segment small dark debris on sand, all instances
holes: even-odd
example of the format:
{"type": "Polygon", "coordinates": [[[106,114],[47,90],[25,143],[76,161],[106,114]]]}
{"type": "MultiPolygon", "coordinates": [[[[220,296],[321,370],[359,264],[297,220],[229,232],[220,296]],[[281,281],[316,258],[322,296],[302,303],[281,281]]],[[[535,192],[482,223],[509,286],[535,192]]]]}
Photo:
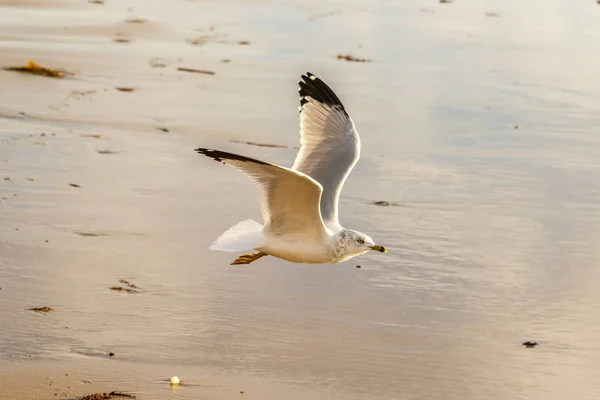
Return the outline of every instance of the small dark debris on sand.
{"type": "Polygon", "coordinates": [[[97,153],[102,154],[118,154],[118,152],[113,150],[105,149],[100,149],[102,150],[97,150],[97,153]]]}
{"type": "Polygon", "coordinates": [[[360,265],[356,265],[356,267],[354,268],[360,269],[363,267],[360,265]]]}
{"type": "Polygon", "coordinates": [[[454,2],[454,0],[439,0],[439,3],[442,3],[449,4],[454,2]]]}
{"type": "Polygon", "coordinates": [[[37,312],[49,312],[54,311],[54,309],[50,307],[44,306],[46,307],[38,307],[30,308],[29,310],[37,312]]]}
{"type": "Polygon", "coordinates": [[[73,183],[69,183],[70,186],[76,188],[80,188],[81,186],[77,184],[73,183]]]}
{"type": "Polygon", "coordinates": [[[109,288],[109,289],[115,291],[123,291],[128,293],[135,294],[140,293],[140,291],[135,289],[124,287],[116,286],[114,286],[109,288]]]}
{"type": "Polygon", "coordinates": [[[222,59],[221,62],[223,63],[227,63],[231,62],[231,59],[222,59]]]}
{"type": "Polygon", "coordinates": [[[111,352],[107,355],[109,355],[109,357],[114,357],[115,355],[115,353],[111,352]]]}
{"type": "Polygon", "coordinates": [[[63,78],[65,74],[74,75],[63,71],[55,70],[49,68],[43,67],[39,65],[33,61],[29,61],[25,66],[19,67],[4,67],[5,70],[31,74],[48,77],[55,78],[63,78]]]}
{"type": "Polygon", "coordinates": [[[486,12],[484,15],[487,17],[500,17],[500,14],[499,14],[495,12],[486,12]]]}
{"type": "Polygon", "coordinates": [[[242,40],[237,43],[240,45],[250,45],[250,42],[246,40],[242,40]]]}
{"type": "Polygon", "coordinates": [[[136,285],[131,283],[128,280],[122,279],[120,280],[119,281],[119,282],[128,286],[132,288],[136,288],[137,290],[137,286],[136,285]]]}
{"type": "Polygon", "coordinates": [[[74,231],[74,233],[80,236],[87,237],[94,237],[109,236],[109,234],[108,233],[104,233],[98,232],[99,233],[94,232],[78,231],[74,231]]]}
{"type": "Polygon", "coordinates": [[[157,128],[158,130],[163,132],[168,133],[170,132],[170,130],[166,128],[157,128]]]}
{"type": "Polygon", "coordinates": [[[379,206],[389,206],[393,205],[393,204],[387,201],[375,201],[370,203],[371,204],[379,206]]]}
{"type": "Polygon", "coordinates": [[[121,392],[111,391],[113,392],[107,393],[96,393],[90,394],[80,398],[79,400],[107,400],[112,399],[117,397],[128,398],[136,398],[136,396],[129,394],[121,392]]]}
{"type": "Polygon", "coordinates": [[[517,130],[521,127],[518,125],[514,125],[514,129],[517,130]]]}
{"type": "Polygon", "coordinates": [[[125,21],[127,23],[132,23],[139,24],[148,22],[148,20],[143,18],[139,18],[133,17],[134,18],[130,18],[125,21]]]}
{"type": "Polygon", "coordinates": [[[124,279],[122,279],[118,282],[126,286],[116,286],[110,287],[110,290],[117,291],[123,291],[132,294],[136,294],[141,292],[141,290],[134,284],[124,279]]]}
{"type": "Polygon", "coordinates": [[[137,88],[127,87],[116,87],[115,89],[122,92],[134,92],[136,89],[137,88]]]}
{"type": "Polygon", "coordinates": [[[350,55],[338,54],[337,57],[337,59],[342,59],[351,62],[371,62],[371,60],[370,59],[362,58],[358,58],[350,55]]]}
{"type": "Polygon", "coordinates": [[[88,0],[88,3],[95,4],[103,4],[106,2],[103,0],[88,0]]]}
{"type": "Polygon", "coordinates": [[[537,346],[538,344],[537,342],[533,341],[526,341],[521,344],[527,348],[533,348],[537,346]]]}
{"type": "Polygon", "coordinates": [[[131,42],[131,39],[128,38],[123,36],[122,34],[117,34],[117,35],[114,39],[113,37],[113,42],[120,43],[127,43],[131,42]]]}
{"type": "Polygon", "coordinates": [[[191,45],[198,46],[202,46],[206,44],[210,39],[210,36],[206,36],[204,35],[196,38],[190,38],[186,39],[186,42],[191,45]]]}
{"type": "Polygon", "coordinates": [[[249,145],[261,147],[276,148],[287,148],[287,146],[283,145],[272,144],[262,143],[247,141],[234,140],[230,140],[230,142],[235,143],[237,143],[249,145]]]}
{"type": "Polygon", "coordinates": [[[104,136],[100,134],[83,134],[82,137],[87,137],[91,138],[98,139],[104,138],[104,136]]]}
{"type": "Polygon", "coordinates": [[[212,75],[216,75],[216,72],[208,70],[195,69],[182,67],[178,67],[177,70],[180,71],[186,72],[197,73],[212,75]]]}

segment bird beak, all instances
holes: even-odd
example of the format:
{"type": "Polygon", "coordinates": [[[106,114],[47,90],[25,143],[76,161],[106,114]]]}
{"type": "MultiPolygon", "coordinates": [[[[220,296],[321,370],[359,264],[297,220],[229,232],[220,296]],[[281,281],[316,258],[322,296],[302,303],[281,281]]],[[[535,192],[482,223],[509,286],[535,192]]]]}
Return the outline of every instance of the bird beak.
{"type": "Polygon", "coordinates": [[[384,246],[379,245],[375,245],[370,248],[373,250],[378,251],[383,253],[387,253],[387,251],[384,246]]]}

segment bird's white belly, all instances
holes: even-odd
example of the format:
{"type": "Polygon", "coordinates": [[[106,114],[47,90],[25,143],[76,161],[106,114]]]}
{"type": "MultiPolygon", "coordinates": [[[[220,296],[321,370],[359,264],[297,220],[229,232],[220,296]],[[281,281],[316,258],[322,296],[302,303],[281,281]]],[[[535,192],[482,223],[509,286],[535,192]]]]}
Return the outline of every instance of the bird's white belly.
{"type": "Polygon", "coordinates": [[[298,240],[280,239],[274,238],[267,241],[267,245],[258,249],[257,250],[284,260],[296,263],[335,263],[339,261],[334,258],[329,248],[326,244],[314,242],[298,240]]]}

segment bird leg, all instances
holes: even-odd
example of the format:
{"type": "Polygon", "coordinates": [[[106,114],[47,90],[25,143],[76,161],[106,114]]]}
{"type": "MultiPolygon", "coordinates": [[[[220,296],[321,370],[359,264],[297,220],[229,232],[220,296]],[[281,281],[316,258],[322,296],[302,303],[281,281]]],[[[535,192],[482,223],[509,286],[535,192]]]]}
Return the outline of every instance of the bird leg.
{"type": "Polygon", "coordinates": [[[255,254],[249,254],[243,255],[239,257],[230,264],[232,265],[249,264],[267,255],[268,254],[261,252],[259,252],[255,254]]]}

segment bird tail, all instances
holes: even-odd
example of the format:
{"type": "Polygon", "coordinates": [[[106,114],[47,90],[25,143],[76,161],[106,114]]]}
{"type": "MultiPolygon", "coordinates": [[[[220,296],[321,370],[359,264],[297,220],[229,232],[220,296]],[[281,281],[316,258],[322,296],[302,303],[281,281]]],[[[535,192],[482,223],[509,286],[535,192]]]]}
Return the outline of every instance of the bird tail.
{"type": "Polygon", "coordinates": [[[245,251],[255,249],[262,247],[266,244],[264,236],[262,233],[263,226],[254,220],[249,219],[238,223],[225,232],[210,246],[210,250],[215,250],[229,252],[245,251]]]}

